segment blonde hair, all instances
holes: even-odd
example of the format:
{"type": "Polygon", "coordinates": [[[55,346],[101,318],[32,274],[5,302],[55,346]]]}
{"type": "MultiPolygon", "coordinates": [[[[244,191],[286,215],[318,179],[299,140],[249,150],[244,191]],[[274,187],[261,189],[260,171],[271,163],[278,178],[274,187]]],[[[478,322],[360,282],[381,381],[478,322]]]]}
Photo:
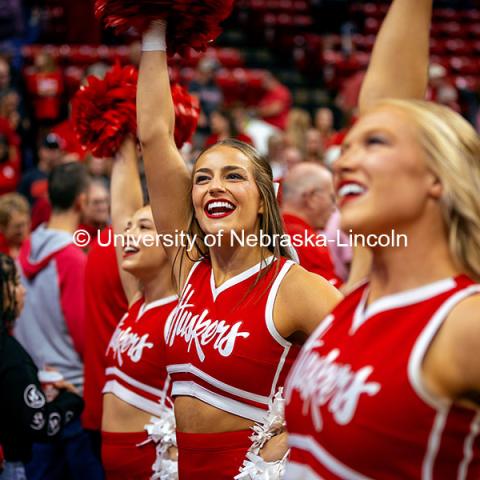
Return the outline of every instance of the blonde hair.
{"type": "Polygon", "coordinates": [[[471,125],[457,113],[447,107],[425,101],[415,100],[383,100],[374,106],[373,111],[383,107],[393,108],[407,115],[414,127],[420,144],[426,154],[428,167],[439,179],[443,187],[442,210],[448,234],[449,249],[454,260],[462,270],[476,280],[480,280],[480,203],[478,197],[480,190],[480,138],[471,125]]]}
{"type": "Polygon", "coordinates": [[[20,194],[16,193],[10,193],[0,196],[0,227],[5,228],[8,224],[14,211],[24,214],[29,215],[30,213],[30,208],[28,202],[25,197],[20,194]]]}
{"type": "Polygon", "coordinates": [[[286,137],[289,145],[298,148],[304,155],[306,148],[306,134],[312,125],[310,114],[306,110],[295,108],[288,113],[286,132],[286,137]]]}

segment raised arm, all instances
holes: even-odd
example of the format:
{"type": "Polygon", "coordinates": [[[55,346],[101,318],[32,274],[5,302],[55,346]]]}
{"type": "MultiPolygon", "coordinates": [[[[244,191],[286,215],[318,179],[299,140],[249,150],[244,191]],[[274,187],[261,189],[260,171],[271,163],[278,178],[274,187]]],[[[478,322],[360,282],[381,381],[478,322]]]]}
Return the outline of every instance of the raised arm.
{"type": "MultiPolygon", "coordinates": [[[[165,25],[155,21],[148,32],[144,35],[142,55],[140,65],[137,95],[137,113],[138,133],[142,148],[148,187],[154,219],[158,233],[174,234],[176,230],[181,231],[186,230],[191,216],[190,187],[190,174],[174,142],[174,126],[175,118],[170,86],[165,48],[165,25]]],[[[173,264],[177,251],[177,247],[165,248],[173,264]]]]}
{"type": "MultiPolygon", "coordinates": [[[[143,196],[139,174],[135,140],[129,136],[122,145],[116,156],[113,166],[111,180],[111,213],[113,230],[115,234],[122,234],[127,226],[127,222],[131,219],[134,213],[143,206],[143,196]]],[[[123,253],[121,242],[116,242],[115,247],[121,282],[128,301],[129,305],[134,301],[139,291],[138,283],[134,276],[128,273],[121,268],[123,253]]]]}
{"type": "Polygon", "coordinates": [[[420,99],[424,98],[428,82],[429,44],[429,38],[432,10],[432,0],[394,0],[378,34],[374,47],[368,70],[360,92],[359,105],[360,112],[364,111],[382,98],[401,98],[420,99]]]}

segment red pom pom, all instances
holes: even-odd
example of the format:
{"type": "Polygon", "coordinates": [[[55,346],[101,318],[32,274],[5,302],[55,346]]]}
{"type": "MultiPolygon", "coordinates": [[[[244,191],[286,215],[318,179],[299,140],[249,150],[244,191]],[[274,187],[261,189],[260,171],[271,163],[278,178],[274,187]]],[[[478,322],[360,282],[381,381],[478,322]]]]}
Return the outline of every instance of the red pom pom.
{"type": "Polygon", "coordinates": [[[103,80],[90,75],[87,79],[88,84],[81,87],[72,100],[72,120],[80,143],[97,157],[113,157],[128,134],[136,135],[136,92],[138,73],[134,66],[121,67],[117,63],[106,75],[103,80]]]}
{"type": "MultiPolygon", "coordinates": [[[[136,135],[136,92],[138,73],[133,66],[120,67],[117,63],[107,74],[103,80],[91,76],[87,78],[88,84],[81,87],[72,100],[72,121],[80,143],[97,157],[113,157],[128,134],[136,135]]],[[[198,121],[200,110],[198,99],[189,94],[187,90],[179,85],[175,85],[171,87],[175,111],[175,141],[178,148],[182,147],[184,143],[190,141],[195,131],[198,121]]]]}
{"type": "Polygon", "coordinates": [[[178,84],[172,86],[172,94],[175,110],[175,142],[179,150],[185,143],[190,141],[196,129],[200,112],[199,102],[197,98],[189,94],[187,90],[178,84]]]}
{"type": "Polygon", "coordinates": [[[205,51],[209,43],[213,42],[221,32],[220,23],[228,17],[233,7],[234,0],[97,0],[95,10],[97,17],[109,27],[113,28],[119,33],[123,33],[132,28],[142,33],[147,29],[151,21],[161,18],[167,20],[167,44],[169,54],[179,53],[183,55],[188,53],[189,47],[199,51],[205,51]]]}

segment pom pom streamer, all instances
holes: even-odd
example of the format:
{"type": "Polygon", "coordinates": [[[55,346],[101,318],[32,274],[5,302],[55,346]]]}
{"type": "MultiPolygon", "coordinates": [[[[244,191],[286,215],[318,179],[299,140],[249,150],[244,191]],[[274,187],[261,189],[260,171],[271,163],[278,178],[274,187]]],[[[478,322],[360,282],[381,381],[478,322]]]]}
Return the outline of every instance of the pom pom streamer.
{"type": "Polygon", "coordinates": [[[103,80],[90,75],[87,79],[88,84],[81,87],[72,100],[72,120],[80,143],[98,157],[113,157],[128,134],[136,135],[136,91],[138,72],[132,65],[123,68],[116,64],[106,75],[103,80]]]}
{"type": "Polygon", "coordinates": [[[197,98],[188,93],[188,90],[177,84],[172,86],[172,96],[174,104],[175,114],[175,141],[177,148],[181,148],[184,144],[189,142],[195,132],[198,122],[200,111],[199,102],[197,98]]]}
{"type": "MultiPolygon", "coordinates": [[[[72,100],[72,120],[80,143],[98,157],[113,157],[129,134],[136,136],[137,127],[136,122],[136,93],[138,73],[134,66],[120,67],[117,63],[107,74],[103,80],[92,76],[88,77],[87,84],[81,87],[72,100]]],[[[175,142],[179,149],[192,138],[197,126],[200,110],[198,99],[188,93],[186,89],[179,85],[172,85],[172,95],[175,111],[175,142]]]]}
{"type": "Polygon", "coordinates": [[[167,37],[168,53],[173,54],[178,53],[182,55],[188,54],[189,48],[199,51],[205,51],[208,45],[218,37],[221,32],[220,23],[228,17],[232,9],[234,0],[97,0],[95,6],[96,15],[107,27],[111,27],[118,33],[125,33],[131,28],[142,34],[146,31],[152,20],[163,19],[167,21],[167,37]]]}
{"type": "Polygon", "coordinates": [[[285,419],[284,415],[285,405],[285,401],[282,396],[284,388],[280,388],[269,405],[269,411],[262,424],[257,424],[253,426],[254,433],[250,438],[253,442],[240,469],[240,473],[233,478],[236,480],[281,480],[284,475],[289,451],[287,451],[282,459],[274,462],[268,462],[264,461],[259,452],[269,440],[283,431],[285,427],[285,419]]]}

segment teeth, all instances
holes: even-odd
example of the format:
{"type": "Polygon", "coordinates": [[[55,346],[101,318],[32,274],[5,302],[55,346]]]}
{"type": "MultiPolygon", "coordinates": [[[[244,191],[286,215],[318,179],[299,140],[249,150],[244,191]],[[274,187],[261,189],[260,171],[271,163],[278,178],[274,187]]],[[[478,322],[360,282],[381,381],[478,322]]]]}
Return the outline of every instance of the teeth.
{"type": "Polygon", "coordinates": [[[209,212],[214,209],[219,208],[225,208],[230,210],[234,210],[235,207],[231,204],[226,202],[217,201],[215,202],[211,202],[207,207],[209,212]]]}
{"type": "Polygon", "coordinates": [[[130,246],[128,246],[124,248],[124,252],[127,253],[135,253],[139,250],[137,248],[130,246]]]}
{"type": "Polygon", "coordinates": [[[338,191],[338,195],[341,199],[342,198],[348,195],[360,195],[366,192],[366,188],[358,184],[354,183],[350,183],[342,186],[338,191]]]}

